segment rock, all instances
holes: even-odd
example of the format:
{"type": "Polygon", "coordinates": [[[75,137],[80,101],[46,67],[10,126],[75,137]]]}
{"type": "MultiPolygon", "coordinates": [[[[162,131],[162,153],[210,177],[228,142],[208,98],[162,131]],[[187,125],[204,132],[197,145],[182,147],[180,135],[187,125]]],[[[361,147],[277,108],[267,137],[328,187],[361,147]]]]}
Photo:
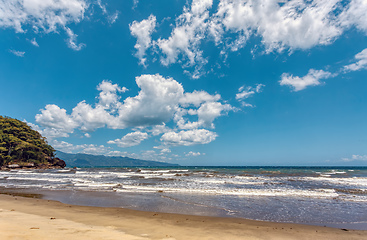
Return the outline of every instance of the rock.
{"type": "Polygon", "coordinates": [[[62,160],[56,157],[56,158],[53,159],[53,166],[57,166],[63,168],[66,166],[66,165],[65,161],[62,160]]]}
{"type": "Polygon", "coordinates": [[[7,168],[20,168],[20,165],[16,164],[10,164],[12,165],[7,165],[7,168]]]}
{"type": "Polygon", "coordinates": [[[35,164],[33,163],[28,163],[23,166],[29,168],[35,167],[35,164]]]}

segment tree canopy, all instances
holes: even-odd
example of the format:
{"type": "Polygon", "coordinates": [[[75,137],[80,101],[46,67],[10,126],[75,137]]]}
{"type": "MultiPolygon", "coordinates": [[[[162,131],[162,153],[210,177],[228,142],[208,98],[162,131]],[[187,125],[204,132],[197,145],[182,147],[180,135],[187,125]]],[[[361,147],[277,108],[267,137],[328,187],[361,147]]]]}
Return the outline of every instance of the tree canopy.
{"type": "Polygon", "coordinates": [[[24,122],[18,120],[13,118],[0,116],[0,166],[12,164],[17,164],[21,165],[33,163],[34,165],[46,164],[54,158],[54,151],[53,147],[48,144],[45,137],[44,137],[38,132],[34,130],[24,122]]]}

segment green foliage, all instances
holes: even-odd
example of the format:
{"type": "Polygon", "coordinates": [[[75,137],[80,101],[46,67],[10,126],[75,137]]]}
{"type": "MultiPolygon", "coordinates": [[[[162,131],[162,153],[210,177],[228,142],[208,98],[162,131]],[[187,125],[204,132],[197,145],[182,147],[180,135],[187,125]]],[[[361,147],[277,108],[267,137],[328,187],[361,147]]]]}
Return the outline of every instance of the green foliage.
{"type": "Polygon", "coordinates": [[[40,133],[36,131],[31,129],[27,124],[21,121],[7,117],[0,116],[0,166],[16,163],[20,164],[25,163],[43,164],[54,157],[55,150],[47,143],[46,138],[42,137],[40,133]]]}

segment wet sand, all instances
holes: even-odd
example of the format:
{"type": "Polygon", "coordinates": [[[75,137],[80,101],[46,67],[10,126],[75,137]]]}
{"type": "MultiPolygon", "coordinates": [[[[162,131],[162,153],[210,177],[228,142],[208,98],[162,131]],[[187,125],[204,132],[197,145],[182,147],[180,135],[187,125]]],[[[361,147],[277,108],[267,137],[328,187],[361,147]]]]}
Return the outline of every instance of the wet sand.
{"type": "Polygon", "coordinates": [[[180,214],[160,213],[139,211],[119,208],[111,208],[78,206],[60,203],[60,202],[42,199],[0,194],[0,239],[6,240],[11,239],[94,239],[163,239],[167,240],[210,239],[298,239],[331,239],[335,240],[342,239],[367,239],[367,231],[352,230],[295,224],[266,222],[242,219],[184,215],[180,214]]]}

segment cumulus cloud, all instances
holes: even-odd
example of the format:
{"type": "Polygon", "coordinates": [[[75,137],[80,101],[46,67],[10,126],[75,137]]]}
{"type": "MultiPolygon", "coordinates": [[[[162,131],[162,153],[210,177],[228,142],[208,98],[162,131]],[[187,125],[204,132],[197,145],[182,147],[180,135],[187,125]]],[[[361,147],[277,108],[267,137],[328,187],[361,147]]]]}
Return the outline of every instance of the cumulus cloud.
{"type": "Polygon", "coordinates": [[[191,93],[186,93],[180,100],[180,104],[185,107],[193,106],[197,107],[196,109],[190,108],[188,109],[184,108],[180,108],[176,111],[174,119],[179,129],[193,129],[201,127],[205,127],[214,128],[213,121],[218,117],[224,115],[235,108],[230,105],[219,102],[221,98],[220,94],[210,95],[209,93],[202,91],[195,91],[191,93]],[[184,117],[187,115],[198,115],[198,121],[190,121],[184,117]]]}
{"type": "Polygon", "coordinates": [[[157,44],[160,49],[165,56],[164,58],[161,58],[161,63],[166,66],[177,61],[178,55],[181,54],[187,59],[187,63],[190,67],[195,64],[203,64],[207,61],[202,56],[202,51],[199,50],[200,41],[205,37],[205,33],[208,23],[207,21],[209,17],[209,10],[212,5],[212,0],[194,0],[192,3],[191,8],[184,7],[183,13],[176,19],[176,26],[173,30],[170,37],[167,39],[158,39],[157,44]]]}
{"type": "Polygon", "coordinates": [[[10,52],[16,56],[20,57],[24,57],[25,53],[25,52],[13,50],[9,50],[9,52],[10,52]]]}
{"type": "Polygon", "coordinates": [[[51,140],[55,138],[68,137],[69,137],[69,134],[62,129],[58,129],[50,127],[42,128],[39,125],[28,122],[24,120],[32,129],[37,131],[44,137],[45,137],[49,140],[51,140]]]}
{"type": "Polygon", "coordinates": [[[283,73],[281,77],[280,84],[281,85],[287,85],[291,87],[295,91],[300,91],[305,89],[306,87],[319,85],[321,84],[320,80],[329,78],[335,76],[335,75],[327,71],[310,69],[307,75],[306,75],[302,77],[294,76],[288,73],[283,73]]]}
{"type": "Polygon", "coordinates": [[[247,39],[252,35],[260,35],[267,52],[275,51],[281,51],[286,48],[295,49],[307,49],[317,45],[323,45],[328,44],[341,34],[342,30],[334,20],[334,16],[333,11],[337,8],[338,0],[326,1],[314,0],[316,1],[300,1],[294,0],[283,2],[280,4],[276,1],[251,1],[221,0],[219,6],[218,11],[216,14],[216,21],[227,29],[234,32],[238,32],[240,37],[247,39]]]}
{"type": "MultiPolygon", "coordinates": [[[[111,24],[118,18],[118,12],[111,15],[107,11],[105,7],[100,0],[94,2],[87,0],[23,0],[2,0],[0,3],[0,28],[9,28],[14,29],[16,33],[26,33],[32,31],[37,34],[40,33],[57,33],[61,30],[67,34],[68,38],[66,42],[69,47],[77,52],[86,46],[84,43],[77,43],[77,35],[67,26],[78,23],[83,20],[87,10],[92,5],[96,4],[100,6],[104,15],[106,15],[108,20],[111,24]]],[[[35,37],[31,42],[33,45],[38,46],[35,37]]]]}
{"type": "Polygon", "coordinates": [[[344,67],[344,70],[348,72],[349,71],[356,71],[364,69],[367,69],[367,48],[366,48],[359,53],[355,55],[355,58],[356,62],[352,64],[348,65],[344,67]]]}
{"type": "Polygon", "coordinates": [[[340,15],[339,20],[341,25],[345,27],[350,27],[354,26],[365,33],[367,33],[367,15],[365,14],[367,11],[367,2],[364,0],[351,0],[349,4],[347,6],[347,10],[343,11],[340,15]]]}
{"type": "Polygon", "coordinates": [[[42,109],[40,114],[36,114],[36,122],[46,129],[53,129],[63,133],[65,136],[77,129],[88,132],[105,127],[112,129],[120,129],[133,128],[141,130],[128,134],[122,138],[109,141],[110,144],[116,144],[121,147],[127,147],[137,145],[142,141],[148,138],[148,132],[154,137],[162,134],[161,140],[165,144],[165,140],[172,142],[169,137],[176,134],[184,139],[174,144],[179,145],[205,144],[210,142],[215,139],[216,134],[207,130],[198,128],[214,128],[214,123],[215,119],[226,114],[235,109],[230,104],[222,102],[219,94],[212,95],[204,91],[185,92],[183,86],[178,82],[172,78],[166,78],[158,74],[154,75],[143,75],[135,78],[137,84],[140,89],[139,93],[135,96],[128,97],[122,100],[120,95],[124,93],[127,89],[104,79],[97,87],[100,92],[94,105],[89,104],[85,101],[81,101],[73,108],[71,113],[67,114],[66,110],[52,104],[46,105],[45,109],[42,109]],[[176,128],[167,127],[166,123],[171,123],[176,124],[176,128]],[[176,133],[176,129],[184,129],[192,131],[183,131],[176,133]],[[195,117],[197,121],[188,121],[195,117]],[[144,128],[145,132],[141,132],[144,128]]]}
{"type": "Polygon", "coordinates": [[[192,130],[183,131],[177,132],[173,132],[175,131],[168,132],[162,135],[161,140],[162,141],[167,145],[171,145],[176,146],[180,145],[187,146],[198,144],[206,144],[211,142],[215,140],[218,135],[215,133],[205,129],[194,129],[192,130]]]}
{"type": "Polygon", "coordinates": [[[185,93],[183,97],[179,101],[181,105],[186,106],[190,105],[191,104],[197,107],[201,105],[202,103],[207,102],[212,102],[220,100],[221,96],[218,94],[212,95],[204,91],[196,91],[196,90],[191,93],[185,93]]]}
{"type": "Polygon", "coordinates": [[[98,128],[103,128],[106,124],[110,124],[114,122],[114,117],[106,111],[106,109],[102,106],[98,104],[94,107],[88,104],[84,101],[83,101],[79,103],[78,103],[76,107],[73,108],[72,113],[70,117],[76,124],[75,128],[76,127],[80,127],[81,130],[86,131],[92,131],[98,128]]]}
{"type": "Polygon", "coordinates": [[[59,129],[67,133],[72,133],[73,131],[78,125],[72,117],[67,114],[65,109],[62,109],[56,105],[52,104],[47,104],[49,105],[46,105],[45,109],[41,109],[41,114],[38,114],[35,116],[36,122],[45,127],[57,129],[59,129]]]}
{"type": "Polygon", "coordinates": [[[138,95],[134,97],[129,97],[125,99],[118,111],[119,115],[117,127],[127,127],[144,126],[159,125],[170,120],[172,117],[178,106],[179,99],[183,96],[184,90],[181,84],[172,78],[165,78],[158,74],[154,75],[143,75],[136,78],[136,82],[140,89],[141,89],[138,95]]]}
{"type": "MultiPolygon", "coordinates": [[[[184,6],[182,14],[175,19],[170,36],[166,38],[159,37],[150,44],[145,45],[150,47],[155,46],[159,47],[151,54],[158,54],[161,58],[161,64],[166,66],[176,63],[181,63],[185,73],[190,73],[193,78],[198,78],[207,72],[204,67],[208,62],[208,58],[205,57],[204,46],[212,40],[221,51],[221,55],[227,56],[228,51],[237,51],[245,46],[250,38],[259,37],[261,41],[260,49],[264,49],[264,53],[289,51],[291,53],[297,50],[306,50],[317,46],[331,44],[347,30],[355,27],[367,35],[367,4],[365,0],[353,0],[343,3],[339,0],[325,1],[321,0],[301,1],[297,0],[281,1],[273,0],[263,1],[249,0],[245,1],[239,0],[220,0],[217,6],[213,6],[213,0],[198,1],[200,0],[193,0],[190,5],[184,6]]],[[[142,58],[138,53],[137,57],[142,58]]],[[[147,48],[142,52],[146,52],[147,48]]]]}
{"type": "Polygon", "coordinates": [[[151,35],[153,32],[155,28],[156,24],[156,18],[154,15],[150,15],[149,18],[140,22],[135,21],[129,25],[131,35],[132,35],[137,38],[137,42],[134,47],[137,51],[136,56],[140,60],[140,64],[145,65],[146,58],[144,58],[146,50],[152,45],[151,35]]]}
{"type": "Polygon", "coordinates": [[[60,26],[64,27],[71,22],[78,22],[83,19],[84,13],[88,5],[86,1],[82,0],[64,0],[60,1],[56,0],[41,1],[33,0],[10,0],[8,1],[1,1],[0,6],[0,27],[7,28],[14,28],[18,32],[25,32],[22,26],[30,25],[35,29],[41,29],[47,32],[56,31],[57,27],[60,26]]]}
{"type": "Polygon", "coordinates": [[[139,145],[142,141],[148,138],[148,134],[144,132],[137,131],[135,132],[129,133],[120,139],[112,140],[108,141],[108,144],[117,144],[118,146],[123,148],[128,147],[139,145]]]}
{"type": "Polygon", "coordinates": [[[123,93],[127,91],[127,88],[123,87],[122,88],[120,87],[116,84],[112,84],[112,82],[107,80],[103,80],[97,87],[97,91],[98,89],[100,91],[98,99],[99,99],[99,103],[97,104],[104,106],[105,108],[118,107],[120,98],[117,94],[118,93],[123,93]]]}
{"type": "Polygon", "coordinates": [[[136,55],[140,60],[143,65],[146,60],[144,57],[146,49],[153,45],[157,46],[164,56],[161,56],[160,61],[162,65],[167,66],[177,61],[179,56],[183,56],[185,66],[194,68],[194,72],[189,72],[192,78],[199,78],[203,73],[201,70],[202,66],[206,64],[207,60],[202,56],[202,52],[199,47],[201,40],[205,38],[205,35],[208,24],[209,14],[209,10],[212,5],[212,0],[193,0],[191,7],[184,7],[183,12],[176,20],[176,25],[171,34],[167,39],[161,38],[158,39],[151,44],[151,34],[155,26],[156,17],[152,15],[147,19],[140,22],[134,21],[130,26],[131,34],[137,38],[137,43],[135,47],[138,51],[136,55]]]}

